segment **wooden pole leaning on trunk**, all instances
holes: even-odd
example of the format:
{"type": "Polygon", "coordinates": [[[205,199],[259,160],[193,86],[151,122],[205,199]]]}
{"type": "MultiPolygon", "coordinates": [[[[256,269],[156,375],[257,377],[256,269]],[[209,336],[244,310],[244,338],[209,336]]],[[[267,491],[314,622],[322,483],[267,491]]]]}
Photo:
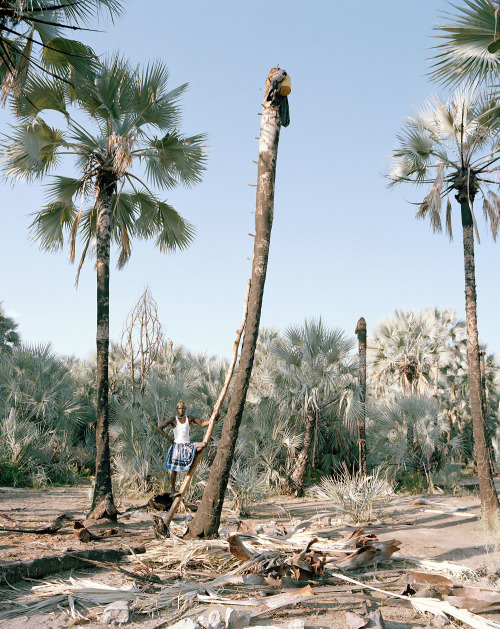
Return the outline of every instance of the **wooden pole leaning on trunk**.
{"type": "MultiPolygon", "coordinates": [[[[233,353],[231,362],[227,372],[225,381],[211,415],[210,421],[202,443],[208,444],[214,429],[216,419],[228,390],[237,361],[239,344],[245,327],[247,317],[251,280],[247,280],[247,284],[244,305],[244,312],[240,327],[236,332],[236,336],[233,346],[233,353]]],[[[194,460],[183,481],[169,511],[164,519],[165,525],[168,526],[173,518],[192,479],[202,457],[205,449],[196,453],[194,460]]]]}

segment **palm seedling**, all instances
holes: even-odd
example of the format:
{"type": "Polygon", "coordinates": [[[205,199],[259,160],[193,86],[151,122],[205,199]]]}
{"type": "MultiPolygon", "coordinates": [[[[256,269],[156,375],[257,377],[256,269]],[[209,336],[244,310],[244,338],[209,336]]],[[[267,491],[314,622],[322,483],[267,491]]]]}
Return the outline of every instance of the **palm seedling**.
{"type": "Polygon", "coordinates": [[[317,486],[313,488],[314,493],[321,499],[330,502],[334,508],[349,516],[352,522],[365,522],[371,520],[374,514],[374,505],[383,499],[387,499],[393,492],[391,485],[381,472],[380,468],[374,468],[369,475],[364,474],[359,470],[351,473],[344,465],[339,471],[330,477],[324,477],[317,486]]]}

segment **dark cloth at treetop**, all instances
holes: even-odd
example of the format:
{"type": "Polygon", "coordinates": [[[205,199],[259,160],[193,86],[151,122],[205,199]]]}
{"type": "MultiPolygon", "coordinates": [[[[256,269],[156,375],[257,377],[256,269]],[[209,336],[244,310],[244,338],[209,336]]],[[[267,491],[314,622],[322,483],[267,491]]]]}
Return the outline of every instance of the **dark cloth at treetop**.
{"type": "Polygon", "coordinates": [[[265,102],[278,104],[278,109],[281,125],[286,128],[290,123],[289,105],[287,96],[282,96],[280,93],[281,82],[287,74],[287,72],[278,68],[273,68],[268,75],[266,83],[265,97],[264,98],[265,102]]]}
{"type": "Polygon", "coordinates": [[[195,443],[177,443],[175,442],[169,450],[165,464],[165,469],[170,471],[181,472],[186,471],[190,468],[195,456],[197,444],[195,443]]]}

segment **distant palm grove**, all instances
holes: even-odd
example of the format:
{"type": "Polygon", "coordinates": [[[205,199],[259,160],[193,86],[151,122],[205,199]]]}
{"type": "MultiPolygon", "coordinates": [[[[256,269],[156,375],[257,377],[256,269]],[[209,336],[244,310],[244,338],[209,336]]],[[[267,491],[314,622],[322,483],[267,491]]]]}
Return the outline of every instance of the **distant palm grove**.
{"type": "MultiPolygon", "coordinates": [[[[309,320],[281,331],[261,329],[253,373],[228,490],[233,499],[247,501],[269,493],[287,491],[292,476],[301,490],[340,469],[341,464],[358,469],[358,419],[361,412],[356,337],[329,327],[321,320],[309,320]],[[312,417],[307,471],[303,478],[293,474],[304,449],[308,415],[312,417]]],[[[367,471],[381,466],[395,485],[407,490],[423,490],[435,486],[454,490],[465,476],[473,474],[472,427],[466,359],[465,325],[452,310],[427,309],[422,311],[400,311],[375,325],[368,339],[368,373],[366,407],[367,471]]],[[[74,483],[94,472],[96,405],[95,401],[96,361],[56,356],[49,346],[32,346],[18,337],[15,323],[1,312],[0,403],[0,485],[41,487],[53,483],[74,483]]],[[[165,490],[165,443],[155,429],[158,422],[172,415],[181,396],[191,415],[208,417],[225,378],[226,360],[193,354],[186,348],[165,340],[157,351],[157,363],[142,373],[139,359],[131,372],[130,355],[115,343],[111,345],[109,377],[111,454],[115,492],[165,490]]],[[[493,461],[499,402],[499,368],[494,357],[481,348],[483,397],[493,461]]],[[[222,428],[220,423],[190,491],[192,497],[200,497],[222,428]]]]}

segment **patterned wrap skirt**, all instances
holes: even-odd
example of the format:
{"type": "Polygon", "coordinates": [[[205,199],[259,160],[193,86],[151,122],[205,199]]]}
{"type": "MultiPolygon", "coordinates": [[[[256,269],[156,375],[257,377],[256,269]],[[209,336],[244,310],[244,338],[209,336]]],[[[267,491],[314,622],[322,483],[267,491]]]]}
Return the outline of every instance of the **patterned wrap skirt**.
{"type": "Polygon", "coordinates": [[[164,468],[171,471],[180,472],[187,471],[191,466],[196,453],[196,443],[178,443],[174,442],[168,453],[164,468]]]}

